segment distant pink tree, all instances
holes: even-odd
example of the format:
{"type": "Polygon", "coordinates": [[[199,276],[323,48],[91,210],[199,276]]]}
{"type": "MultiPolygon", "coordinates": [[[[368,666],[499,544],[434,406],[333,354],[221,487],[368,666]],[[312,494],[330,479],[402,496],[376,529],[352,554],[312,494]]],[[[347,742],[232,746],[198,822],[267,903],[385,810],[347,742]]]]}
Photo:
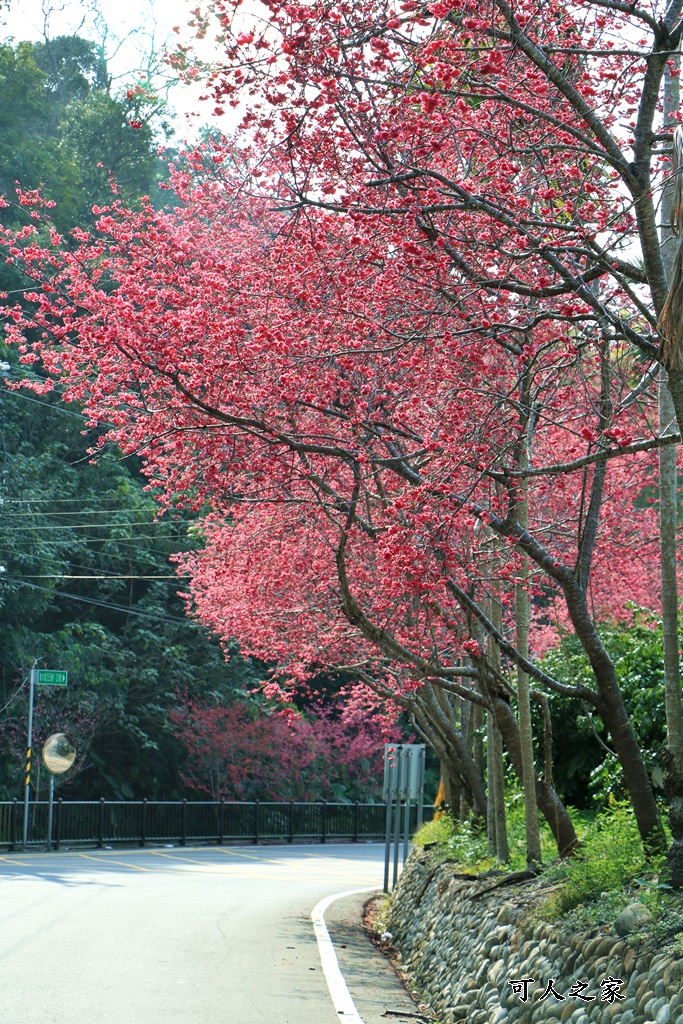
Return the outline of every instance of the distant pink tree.
{"type": "Polygon", "coordinates": [[[321,707],[316,713],[305,716],[289,708],[255,716],[245,705],[211,706],[183,698],[183,705],[170,715],[178,738],[186,748],[188,757],[182,776],[191,789],[210,794],[213,799],[251,800],[309,800],[375,798],[380,795],[384,739],[397,740],[400,731],[388,725],[380,714],[369,715],[360,708],[321,707]]]}

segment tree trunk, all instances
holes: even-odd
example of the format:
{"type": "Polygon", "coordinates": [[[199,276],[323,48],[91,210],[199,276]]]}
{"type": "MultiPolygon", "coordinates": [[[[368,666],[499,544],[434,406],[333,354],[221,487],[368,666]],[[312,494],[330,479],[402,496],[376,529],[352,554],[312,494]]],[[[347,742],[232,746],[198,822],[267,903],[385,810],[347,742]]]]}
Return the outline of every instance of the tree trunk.
{"type": "Polygon", "coordinates": [[[483,715],[484,709],[478,704],[473,704],[473,742],[472,753],[475,766],[482,778],[484,774],[484,754],[483,731],[483,715]]]}
{"type": "Polygon", "coordinates": [[[463,789],[462,782],[458,774],[456,774],[451,763],[447,760],[440,760],[441,774],[443,780],[445,797],[446,808],[453,817],[455,817],[462,797],[463,789]]]}
{"type": "MultiPolygon", "coordinates": [[[[534,761],[529,679],[528,674],[518,665],[517,670],[518,710],[521,750],[525,817],[526,859],[527,867],[532,868],[542,864],[538,815],[535,790],[536,776],[534,761]]],[[[529,640],[530,606],[529,595],[523,582],[517,584],[515,590],[516,646],[523,658],[529,659],[529,640]]],[[[519,512],[519,522],[524,529],[528,529],[528,500],[525,492],[519,512]]],[[[521,573],[524,582],[528,575],[528,560],[526,554],[523,558],[521,573]]],[[[523,455],[523,468],[527,468],[528,459],[523,455]]]]}
{"type": "MultiPolygon", "coordinates": [[[[563,857],[570,855],[578,846],[578,839],[570,816],[550,783],[537,777],[535,781],[536,802],[549,825],[555,839],[559,855],[563,857]]],[[[494,694],[492,698],[494,713],[514,770],[521,783],[523,772],[519,728],[510,704],[500,696],[494,694]]]]}
{"type": "MultiPolygon", "coordinates": [[[[683,724],[679,653],[677,566],[677,532],[678,518],[676,448],[659,449],[659,481],[660,553],[662,593],[663,655],[667,733],[667,748],[663,755],[664,787],[669,806],[669,819],[672,835],[672,844],[668,853],[666,867],[667,881],[677,889],[683,888],[683,724]]],[[[671,277],[674,246],[671,224],[671,216],[674,199],[674,182],[670,179],[663,190],[661,214],[662,257],[667,276],[671,277]]],[[[670,71],[680,69],[680,58],[676,58],[677,69],[666,68],[664,82],[663,127],[665,131],[675,127],[674,115],[680,107],[680,82],[678,74],[672,76],[670,71]]],[[[662,368],[659,381],[659,395],[660,435],[675,431],[675,410],[671,394],[666,385],[666,373],[662,368]]]]}
{"type": "Polygon", "coordinates": [[[574,577],[571,583],[563,581],[563,591],[573,626],[592,667],[597,684],[599,699],[595,706],[608,732],[622,768],[624,781],[633,809],[640,835],[648,852],[664,852],[666,842],[650,779],[644,764],[639,744],[626,710],[613,663],[596,629],[588,608],[586,594],[574,577]]]}
{"type": "Polygon", "coordinates": [[[494,715],[488,711],[487,750],[488,807],[489,811],[487,822],[488,852],[491,856],[495,856],[498,863],[507,863],[510,858],[507,831],[504,780],[502,739],[494,715]]]}
{"type": "MultiPolygon", "coordinates": [[[[421,729],[442,762],[449,766],[447,775],[450,780],[458,779],[468,792],[468,798],[471,802],[475,817],[486,817],[486,795],[482,775],[478,772],[448,701],[448,696],[431,683],[427,681],[421,689],[415,703],[415,714],[421,729]]],[[[457,817],[460,800],[459,796],[454,805],[446,798],[452,813],[457,817]]],[[[448,784],[455,789],[452,781],[448,784]]]]}
{"type": "Polygon", "coordinates": [[[493,730],[493,717],[491,712],[487,712],[487,743],[486,747],[487,769],[487,794],[488,798],[487,811],[487,852],[489,857],[495,857],[497,852],[496,835],[496,803],[497,793],[493,781],[495,776],[494,759],[494,745],[492,736],[493,730]]]}
{"type": "MultiPolygon", "coordinates": [[[[473,752],[472,739],[472,730],[471,721],[474,705],[461,699],[458,702],[460,707],[461,729],[465,742],[468,753],[471,757],[473,752]]],[[[464,790],[461,794],[458,812],[458,817],[460,821],[466,821],[473,808],[464,790]]]]}
{"type": "MultiPolygon", "coordinates": [[[[487,749],[487,773],[489,800],[491,811],[487,824],[489,833],[489,851],[494,853],[499,863],[507,863],[510,858],[507,832],[502,738],[494,716],[490,711],[487,716],[488,725],[487,734],[488,738],[487,749]]],[[[500,674],[501,668],[500,650],[493,638],[489,636],[488,641],[487,660],[494,671],[500,674]]],[[[495,594],[491,600],[490,617],[497,631],[502,634],[502,611],[500,601],[495,594]]]]}

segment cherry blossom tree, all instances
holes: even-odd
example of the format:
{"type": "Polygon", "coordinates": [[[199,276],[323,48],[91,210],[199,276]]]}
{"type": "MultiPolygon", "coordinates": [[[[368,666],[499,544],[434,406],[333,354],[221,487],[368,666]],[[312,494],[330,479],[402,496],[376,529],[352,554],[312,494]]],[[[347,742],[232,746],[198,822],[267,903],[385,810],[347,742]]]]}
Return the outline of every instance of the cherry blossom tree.
{"type": "Polygon", "coordinates": [[[228,706],[213,706],[185,698],[178,710],[171,714],[177,737],[187,749],[187,761],[183,770],[184,781],[193,789],[209,793],[213,799],[244,800],[336,800],[340,798],[364,800],[381,798],[383,755],[383,743],[400,739],[399,731],[387,723],[383,715],[366,715],[357,707],[339,708],[328,706],[306,716],[287,708],[256,714],[243,704],[235,703],[228,706]]]}
{"type": "MultiPolygon", "coordinates": [[[[208,511],[204,522],[205,550],[182,564],[193,573],[192,602],[206,623],[298,680],[320,666],[347,665],[382,697],[400,702],[483,813],[487,794],[464,728],[463,705],[492,711],[514,766],[550,823],[562,852],[575,846],[574,830],[546,772],[536,773],[530,755],[526,677],[541,704],[552,692],[579,697],[601,716],[611,736],[643,838],[655,846],[662,833],[648,776],[598,626],[601,616],[622,614],[625,600],[657,605],[657,517],[647,497],[656,481],[656,450],[678,442],[678,433],[657,431],[657,360],[664,362],[678,422],[683,420],[683,367],[675,331],[657,332],[668,289],[657,233],[656,200],[671,134],[655,130],[663,73],[681,38],[680,2],[660,13],[616,0],[586,0],[572,8],[552,2],[389,2],[296,4],[271,0],[251,28],[228,3],[216,2],[195,19],[201,34],[217,19],[222,57],[208,77],[218,114],[230,103],[244,113],[239,136],[191,152],[173,177],[168,210],[102,209],[96,232],[43,243],[30,224],[8,243],[10,256],[42,286],[29,294],[33,310],[9,309],[10,331],[27,363],[39,359],[126,451],[143,451],[152,485],[208,511]],[[540,670],[533,643],[558,622],[575,630],[594,669],[595,687],[563,685],[540,670]],[[525,601],[534,608],[530,643],[517,626],[525,601]],[[489,612],[493,598],[501,608],[499,625],[489,612]]],[[[22,195],[37,228],[49,214],[36,195],[22,195]]],[[[185,74],[198,72],[184,52],[185,74]]]]}

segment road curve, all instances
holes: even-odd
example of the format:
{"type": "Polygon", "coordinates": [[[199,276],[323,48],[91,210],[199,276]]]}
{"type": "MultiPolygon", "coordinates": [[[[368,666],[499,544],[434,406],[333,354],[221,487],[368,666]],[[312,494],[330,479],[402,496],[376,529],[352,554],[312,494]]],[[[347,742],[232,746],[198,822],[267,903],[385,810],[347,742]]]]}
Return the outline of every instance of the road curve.
{"type": "Polygon", "coordinates": [[[382,847],[362,845],[241,848],[221,847],[98,851],[0,856],[0,1024],[332,1024],[339,1020],[328,991],[310,919],[311,910],[325,895],[382,884],[382,847]]]}

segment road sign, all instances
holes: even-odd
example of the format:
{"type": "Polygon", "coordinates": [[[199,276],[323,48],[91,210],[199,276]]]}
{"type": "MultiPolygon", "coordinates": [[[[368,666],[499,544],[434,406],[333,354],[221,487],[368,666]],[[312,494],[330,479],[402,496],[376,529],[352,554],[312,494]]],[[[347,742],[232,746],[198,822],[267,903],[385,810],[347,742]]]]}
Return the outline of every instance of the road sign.
{"type": "Polygon", "coordinates": [[[384,892],[389,892],[389,876],[392,839],[392,819],[394,836],[394,864],[393,883],[394,889],[397,882],[401,824],[400,821],[402,804],[404,817],[403,828],[404,833],[403,860],[404,865],[408,854],[410,809],[413,800],[417,800],[417,822],[418,828],[422,823],[425,753],[425,746],[421,744],[399,744],[385,744],[384,779],[384,799],[386,803],[384,892]]]}
{"type": "Polygon", "coordinates": [[[34,666],[30,671],[29,707],[28,716],[28,738],[26,755],[24,789],[24,815],[22,847],[25,851],[27,845],[29,814],[31,767],[32,757],[32,738],[35,688],[37,685],[66,687],[68,680],[68,672],[59,670],[40,670],[36,668],[34,662],[34,666]]]}
{"type": "Polygon", "coordinates": [[[383,800],[387,802],[391,799],[397,786],[399,791],[398,798],[401,802],[405,800],[422,802],[424,781],[424,766],[425,748],[423,744],[392,744],[386,743],[385,747],[383,800]],[[398,778],[393,772],[398,772],[398,778]]]}
{"type": "Polygon", "coordinates": [[[46,670],[37,670],[37,684],[44,686],[67,686],[68,682],[68,675],[67,671],[46,670]]]}

